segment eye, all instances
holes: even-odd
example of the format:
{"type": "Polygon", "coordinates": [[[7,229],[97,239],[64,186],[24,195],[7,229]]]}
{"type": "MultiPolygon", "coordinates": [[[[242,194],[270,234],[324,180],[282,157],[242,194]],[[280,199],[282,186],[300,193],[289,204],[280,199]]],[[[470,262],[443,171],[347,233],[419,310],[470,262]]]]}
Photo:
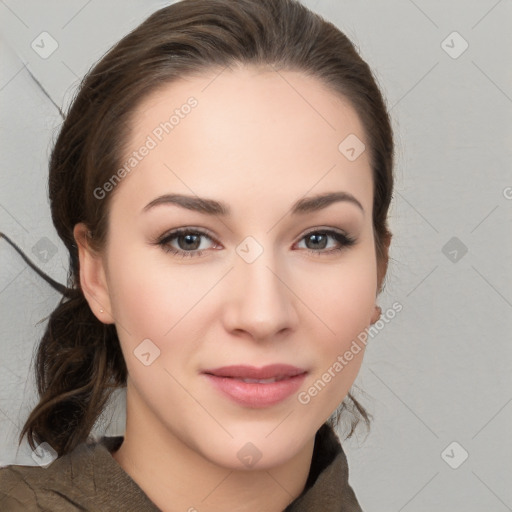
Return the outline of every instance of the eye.
{"type": "Polygon", "coordinates": [[[305,240],[306,246],[306,250],[310,253],[318,256],[323,255],[337,253],[348,247],[352,246],[356,243],[356,239],[349,236],[341,232],[328,229],[324,230],[320,230],[316,229],[307,233],[301,240],[305,240]],[[338,245],[325,251],[327,241],[329,238],[334,239],[338,245]]]}
{"type": "Polygon", "coordinates": [[[198,250],[201,245],[201,237],[214,241],[212,237],[205,232],[200,230],[188,228],[180,228],[169,233],[156,242],[165,252],[174,254],[183,257],[187,257],[202,256],[204,249],[198,250]],[[175,240],[177,241],[178,248],[172,247],[171,242],[175,240]]]}
{"type": "MultiPolygon", "coordinates": [[[[212,242],[216,242],[211,235],[202,230],[190,228],[179,228],[165,235],[155,242],[155,244],[161,246],[166,253],[170,253],[180,257],[201,257],[207,248],[200,249],[201,245],[201,238],[209,239],[212,242]],[[172,245],[175,240],[178,247],[172,245]]],[[[355,239],[343,233],[329,229],[321,230],[317,229],[309,232],[301,238],[301,243],[304,239],[306,244],[306,249],[310,254],[323,255],[337,253],[348,247],[352,246],[356,243],[355,239]],[[325,251],[328,239],[333,239],[338,245],[325,251]]]]}

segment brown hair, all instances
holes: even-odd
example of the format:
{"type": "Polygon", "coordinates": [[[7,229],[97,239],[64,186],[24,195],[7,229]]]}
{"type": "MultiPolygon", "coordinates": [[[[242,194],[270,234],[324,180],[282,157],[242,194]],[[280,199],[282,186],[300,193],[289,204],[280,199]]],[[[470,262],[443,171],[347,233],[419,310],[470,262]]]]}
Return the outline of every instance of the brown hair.
{"type": "MultiPolygon", "coordinates": [[[[386,273],[388,258],[387,249],[391,236],[387,223],[387,214],[393,191],[393,135],[385,103],[370,69],[349,40],[339,29],[294,0],[184,0],[157,11],[115,45],[84,77],[54,145],[49,166],[49,194],[53,224],[71,255],[67,289],[61,286],[63,297],[51,315],[37,351],[35,366],[39,400],[23,427],[19,440],[26,434],[31,448],[44,441],[50,444],[61,457],[86,440],[106,405],[113,390],[126,384],[127,370],[114,324],[102,324],[93,314],[80,287],[78,252],[72,230],[78,222],[84,222],[92,234],[89,245],[101,252],[107,237],[110,193],[105,199],[98,199],[92,191],[107,181],[119,167],[128,137],[131,116],[142,100],[159,87],[181,77],[236,64],[270,64],[275,68],[302,72],[317,79],[350,102],[360,117],[369,142],[374,186],[373,223],[378,270],[379,293],[386,273]]],[[[349,393],[336,412],[336,423],[345,408],[353,413],[349,438],[361,416],[369,427],[369,415],[354,397],[349,393]]]]}

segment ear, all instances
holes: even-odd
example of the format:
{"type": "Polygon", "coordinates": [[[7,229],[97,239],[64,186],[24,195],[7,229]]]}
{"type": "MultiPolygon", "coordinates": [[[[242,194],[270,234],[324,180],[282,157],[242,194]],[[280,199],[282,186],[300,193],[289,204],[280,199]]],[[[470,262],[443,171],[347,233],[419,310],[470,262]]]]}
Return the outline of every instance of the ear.
{"type": "Polygon", "coordinates": [[[91,247],[89,230],[84,223],[77,223],[73,229],[73,233],[78,249],[79,263],[80,285],[91,310],[100,322],[107,324],[113,323],[113,318],[111,312],[111,305],[104,262],[102,256],[91,247]]]}
{"type": "Polygon", "coordinates": [[[382,311],[381,307],[376,305],[375,306],[374,312],[370,321],[370,322],[372,325],[376,323],[380,318],[382,311]]]}

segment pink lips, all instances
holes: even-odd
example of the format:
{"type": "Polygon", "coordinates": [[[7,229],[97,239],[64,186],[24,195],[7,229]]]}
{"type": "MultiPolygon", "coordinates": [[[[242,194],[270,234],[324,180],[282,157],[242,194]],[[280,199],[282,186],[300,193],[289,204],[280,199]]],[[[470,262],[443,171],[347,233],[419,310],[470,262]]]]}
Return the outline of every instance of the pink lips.
{"type": "Polygon", "coordinates": [[[256,408],[267,407],[279,403],[298,390],[308,371],[290,365],[276,364],[259,368],[242,365],[229,366],[206,370],[202,372],[215,387],[230,398],[241,405],[256,408]],[[242,379],[260,380],[264,382],[246,382],[242,379]]]}

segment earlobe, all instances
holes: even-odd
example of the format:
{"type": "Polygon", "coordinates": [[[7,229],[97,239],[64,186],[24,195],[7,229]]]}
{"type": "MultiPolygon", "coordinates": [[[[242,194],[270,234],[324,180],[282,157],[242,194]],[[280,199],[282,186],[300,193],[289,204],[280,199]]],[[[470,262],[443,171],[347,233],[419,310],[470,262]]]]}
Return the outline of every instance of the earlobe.
{"type": "Polygon", "coordinates": [[[110,314],[111,308],[110,298],[103,259],[90,245],[90,235],[87,226],[83,223],[79,223],[75,225],[73,232],[77,245],[79,256],[79,263],[80,285],[91,310],[100,322],[107,324],[113,323],[112,315],[110,314]]]}

